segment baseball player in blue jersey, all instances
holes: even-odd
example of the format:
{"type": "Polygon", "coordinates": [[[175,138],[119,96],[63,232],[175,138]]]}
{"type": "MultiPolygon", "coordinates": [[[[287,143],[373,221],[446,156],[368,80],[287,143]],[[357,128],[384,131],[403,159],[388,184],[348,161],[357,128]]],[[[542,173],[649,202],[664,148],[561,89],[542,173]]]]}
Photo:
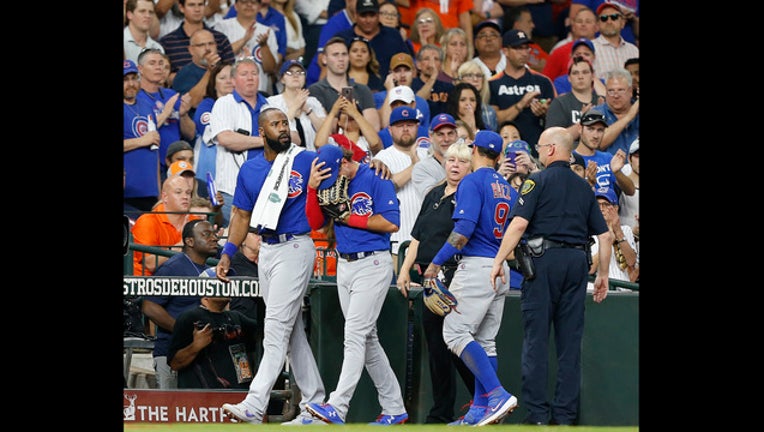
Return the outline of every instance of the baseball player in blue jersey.
{"type": "MultiPolygon", "coordinates": [[[[428,266],[423,276],[425,280],[437,277],[442,265],[455,254],[461,255],[449,289],[458,302],[457,308],[446,316],[443,325],[443,338],[450,350],[460,357],[475,376],[475,391],[472,404],[464,417],[449,424],[474,425],[481,426],[500,421],[517,407],[517,398],[505,390],[497,376],[498,361],[495,340],[502,320],[505,298],[509,290],[508,282],[502,281],[494,289],[486,276],[490,271],[504,233],[511,207],[517,199],[518,194],[494,168],[502,149],[502,137],[493,131],[481,130],[476,134],[473,142],[472,171],[459,183],[456,193],[456,204],[453,215],[454,227],[447,240],[428,266]]],[[[508,267],[505,261],[503,266],[508,274],[508,267]]]]}
{"type": "Polygon", "coordinates": [[[347,197],[349,197],[350,211],[335,220],[334,228],[339,256],[337,267],[337,286],[340,305],[345,319],[344,334],[344,358],[337,386],[326,403],[309,403],[306,410],[327,423],[344,424],[350,402],[365,366],[378,392],[378,399],[382,412],[373,424],[384,425],[405,423],[408,419],[399,382],[379,341],[376,324],[393,276],[393,263],[390,248],[390,233],[398,231],[400,212],[393,182],[377,177],[369,167],[352,160],[352,152],[328,143],[318,150],[319,159],[311,168],[306,213],[312,228],[317,229],[325,224],[325,218],[319,206],[316,189],[323,190],[332,187],[341,175],[348,179],[347,197]]]}
{"type": "Polygon", "coordinates": [[[312,162],[317,154],[298,147],[291,143],[289,124],[286,114],[276,107],[262,109],[258,121],[259,135],[265,138],[264,153],[243,163],[238,174],[233,201],[228,241],[224,246],[216,271],[218,278],[226,283],[232,257],[251,229],[259,233],[262,239],[259,258],[259,282],[266,309],[264,324],[263,356],[245,399],[237,404],[223,404],[222,409],[234,420],[251,423],[262,423],[273,387],[282,370],[287,353],[291,371],[302,394],[301,411],[292,424],[310,424],[317,420],[304,410],[307,403],[324,401],[325,391],[316,363],[305,333],[301,307],[312,272],[316,249],[310,235],[310,227],[305,217],[306,190],[312,162]]]}

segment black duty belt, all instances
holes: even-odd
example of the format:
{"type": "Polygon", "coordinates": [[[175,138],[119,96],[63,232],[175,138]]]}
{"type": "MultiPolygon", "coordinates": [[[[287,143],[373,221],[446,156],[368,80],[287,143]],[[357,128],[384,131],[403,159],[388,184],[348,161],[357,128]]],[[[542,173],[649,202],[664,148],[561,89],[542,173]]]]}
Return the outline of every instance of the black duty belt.
{"type": "Polygon", "coordinates": [[[387,252],[387,250],[382,251],[370,251],[350,253],[339,253],[340,257],[350,262],[358,260],[375,254],[387,252]]]}
{"type": "Polygon", "coordinates": [[[573,244],[565,242],[558,242],[550,240],[544,239],[543,242],[543,249],[545,250],[551,248],[571,248],[576,249],[585,250],[586,245],[582,244],[573,244]]]}

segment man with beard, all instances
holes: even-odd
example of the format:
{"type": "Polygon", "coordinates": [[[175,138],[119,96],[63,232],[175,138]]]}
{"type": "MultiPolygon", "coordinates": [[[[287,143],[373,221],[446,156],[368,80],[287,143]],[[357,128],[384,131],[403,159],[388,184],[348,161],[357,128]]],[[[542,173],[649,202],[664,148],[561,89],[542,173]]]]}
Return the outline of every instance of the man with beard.
{"type": "Polygon", "coordinates": [[[245,399],[237,404],[225,403],[222,408],[230,418],[242,422],[262,424],[273,387],[282,371],[287,353],[291,371],[302,394],[300,414],[291,422],[298,424],[311,424],[315,419],[305,411],[306,404],[324,402],[325,392],[319,371],[305,333],[301,307],[313,269],[316,248],[310,235],[311,229],[305,216],[307,183],[316,154],[292,143],[288,118],[284,112],[274,107],[266,107],[260,113],[258,120],[258,131],[264,142],[263,153],[242,163],[236,181],[227,242],[224,246],[216,271],[217,277],[227,283],[232,258],[251,230],[260,234],[259,279],[262,296],[266,306],[264,323],[263,357],[245,399]]]}
{"type": "MultiPolygon", "coordinates": [[[[374,158],[383,162],[389,167],[396,190],[396,194],[400,204],[400,219],[399,230],[391,234],[393,261],[396,264],[399,245],[406,240],[411,240],[411,230],[421,207],[422,199],[412,181],[412,173],[415,165],[427,156],[427,150],[415,145],[419,121],[416,109],[408,106],[399,106],[392,111],[388,128],[393,140],[393,145],[380,151],[374,158]]],[[[395,268],[397,276],[397,266],[395,268]]]]}

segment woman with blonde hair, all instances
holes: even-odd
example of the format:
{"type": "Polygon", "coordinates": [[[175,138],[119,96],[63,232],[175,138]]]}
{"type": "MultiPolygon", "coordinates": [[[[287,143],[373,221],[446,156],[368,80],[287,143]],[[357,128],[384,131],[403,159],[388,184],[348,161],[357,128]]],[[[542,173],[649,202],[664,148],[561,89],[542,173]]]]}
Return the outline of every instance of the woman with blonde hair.
{"type": "Polygon", "coordinates": [[[484,74],[482,69],[478,63],[473,60],[469,60],[459,65],[457,77],[459,82],[465,82],[473,85],[479,92],[481,103],[481,118],[486,128],[498,132],[498,120],[496,110],[489,104],[490,98],[490,92],[488,82],[488,77],[484,74]]]}
{"type": "Polygon", "coordinates": [[[440,39],[440,45],[444,51],[444,59],[441,70],[438,77],[439,80],[454,84],[458,77],[458,69],[464,62],[473,57],[473,48],[467,44],[468,39],[464,30],[460,28],[451,28],[444,33],[440,39]]]}
{"type": "Polygon", "coordinates": [[[411,28],[410,39],[414,49],[414,56],[418,53],[421,46],[428,44],[439,46],[440,40],[445,31],[440,18],[432,9],[424,7],[418,10],[411,28]]]}

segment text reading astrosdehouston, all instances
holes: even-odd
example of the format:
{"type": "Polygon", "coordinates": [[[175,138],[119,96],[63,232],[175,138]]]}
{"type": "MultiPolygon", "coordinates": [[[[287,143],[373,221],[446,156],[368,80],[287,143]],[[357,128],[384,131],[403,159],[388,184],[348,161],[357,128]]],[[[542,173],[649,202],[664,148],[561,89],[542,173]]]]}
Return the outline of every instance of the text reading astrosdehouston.
{"type": "Polygon", "coordinates": [[[123,295],[138,296],[185,296],[228,297],[261,297],[258,279],[244,278],[240,279],[232,277],[230,283],[225,283],[213,278],[177,277],[163,277],[146,276],[142,277],[123,277],[123,295]]]}

